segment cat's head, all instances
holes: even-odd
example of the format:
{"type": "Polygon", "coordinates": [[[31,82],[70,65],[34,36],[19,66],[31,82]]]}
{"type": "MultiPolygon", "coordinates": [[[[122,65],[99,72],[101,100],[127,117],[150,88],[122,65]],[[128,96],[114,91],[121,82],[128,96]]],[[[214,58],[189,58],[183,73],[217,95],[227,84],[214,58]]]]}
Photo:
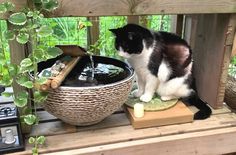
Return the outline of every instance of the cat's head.
{"type": "Polygon", "coordinates": [[[150,33],[148,30],[138,25],[132,24],[128,24],[123,27],[115,29],[110,29],[110,30],[115,36],[115,47],[117,50],[119,55],[126,58],[130,58],[133,54],[140,54],[143,50],[144,46],[143,41],[145,38],[145,34],[143,33],[150,33]]]}

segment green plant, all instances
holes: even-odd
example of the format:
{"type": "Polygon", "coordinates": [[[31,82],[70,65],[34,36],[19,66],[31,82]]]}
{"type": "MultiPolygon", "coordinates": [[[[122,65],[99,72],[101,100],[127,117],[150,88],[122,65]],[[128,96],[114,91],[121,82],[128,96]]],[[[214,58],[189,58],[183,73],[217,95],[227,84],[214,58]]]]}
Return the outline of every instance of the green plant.
{"type": "MultiPolygon", "coordinates": [[[[2,72],[0,74],[0,84],[6,86],[11,86],[13,83],[13,81],[26,88],[32,90],[32,96],[26,91],[12,93],[6,92],[1,94],[7,97],[13,96],[15,105],[20,108],[23,108],[25,112],[21,117],[24,122],[29,125],[37,125],[39,121],[36,110],[37,105],[44,102],[47,97],[47,93],[41,92],[38,88],[38,86],[46,82],[47,78],[45,77],[39,77],[37,69],[38,68],[37,64],[42,61],[46,61],[48,59],[53,58],[61,54],[62,52],[59,48],[55,47],[49,47],[42,43],[43,42],[39,43],[39,39],[54,34],[52,29],[49,25],[41,24],[44,22],[41,22],[44,17],[43,12],[45,11],[49,12],[55,10],[58,6],[57,0],[33,0],[28,2],[34,5],[21,11],[14,12],[15,5],[9,2],[5,2],[0,5],[0,13],[6,13],[10,14],[8,18],[8,22],[13,25],[13,29],[4,32],[4,36],[0,36],[0,42],[3,43],[5,39],[10,40],[16,40],[19,44],[24,44],[29,43],[32,49],[31,53],[24,59],[23,59],[19,65],[11,63],[8,58],[6,49],[2,43],[0,46],[0,68],[2,68],[2,72]],[[27,106],[28,101],[32,101],[34,105],[33,104],[33,109],[29,109],[27,106]]],[[[38,146],[43,144],[45,140],[45,136],[40,136],[36,135],[38,136],[28,138],[30,143],[34,145],[32,152],[34,155],[38,154],[38,146]]]]}
{"type": "Polygon", "coordinates": [[[229,67],[229,71],[228,69],[229,72],[228,72],[230,76],[234,76],[232,77],[236,78],[236,56],[234,56],[231,60],[229,67]]]}

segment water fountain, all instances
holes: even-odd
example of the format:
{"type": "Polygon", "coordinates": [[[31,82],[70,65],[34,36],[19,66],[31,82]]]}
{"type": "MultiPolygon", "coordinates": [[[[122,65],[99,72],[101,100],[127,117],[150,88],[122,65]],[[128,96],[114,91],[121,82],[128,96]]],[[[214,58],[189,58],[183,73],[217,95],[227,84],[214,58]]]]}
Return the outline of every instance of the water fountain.
{"type": "Polygon", "coordinates": [[[47,99],[44,105],[45,110],[67,123],[74,125],[81,125],[79,126],[95,124],[99,122],[120,108],[124,104],[127,99],[132,86],[132,82],[134,77],[134,71],[125,63],[119,60],[111,58],[99,56],[83,56],[73,69],[67,76],[59,88],[49,90],[49,94],[47,99]],[[93,61],[91,65],[91,57],[93,61]]]}

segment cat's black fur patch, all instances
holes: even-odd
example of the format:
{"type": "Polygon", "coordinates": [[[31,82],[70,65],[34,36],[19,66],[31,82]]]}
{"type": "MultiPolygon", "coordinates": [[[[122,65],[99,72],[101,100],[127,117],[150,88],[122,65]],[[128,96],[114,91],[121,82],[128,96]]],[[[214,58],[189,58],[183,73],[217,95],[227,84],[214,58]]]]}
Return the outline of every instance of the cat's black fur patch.
{"type": "MultiPolygon", "coordinates": [[[[150,57],[148,64],[148,70],[156,77],[158,72],[160,64],[163,60],[166,61],[172,70],[169,80],[178,77],[184,76],[188,71],[187,66],[189,66],[192,61],[192,51],[190,47],[186,41],[180,37],[172,33],[159,31],[160,32],[154,32],[135,24],[128,24],[122,28],[114,29],[109,30],[116,36],[115,42],[115,46],[118,51],[120,46],[124,49],[123,50],[129,54],[139,54],[144,50],[143,42],[145,42],[146,48],[152,47],[153,51],[150,57]],[[190,53],[186,56],[186,51],[190,53]]],[[[195,87],[195,83],[193,79],[192,75],[190,75],[185,82],[195,91],[189,97],[181,99],[185,102],[187,102],[197,107],[200,110],[194,115],[194,119],[203,119],[208,118],[211,114],[211,110],[206,103],[201,100],[198,96],[195,87]]]]}

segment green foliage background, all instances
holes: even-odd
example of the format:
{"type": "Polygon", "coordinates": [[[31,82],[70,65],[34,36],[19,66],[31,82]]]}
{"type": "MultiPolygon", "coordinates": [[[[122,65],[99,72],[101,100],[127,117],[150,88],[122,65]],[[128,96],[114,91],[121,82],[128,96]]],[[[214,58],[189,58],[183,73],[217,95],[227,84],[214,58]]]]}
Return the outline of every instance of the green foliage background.
{"type": "MultiPolygon", "coordinates": [[[[42,19],[42,23],[46,25],[50,25],[54,30],[54,34],[47,37],[40,38],[40,41],[47,44],[48,46],[63,45],[79,45],[86,48],[88,47],[87,42],[87,26],[92,26],[88,21],[86,17],[65,17],[61,18],[52,18],[42,19]],[[86,26],[82,29],[79,28],[81,23],[86,26]]],[[[114,38],[112,34],[108,29],[120,27],[127,24],[127,16],[111,16],[109,17],[99,17],[99,33],[100,31],[99,37],[98,44],[96,45],[100,52],[100,55],[118,58],[121,59],[117,54],[114,45],[114,38]]],[[[162,15],[157,15],[153,16],[148,16],[140,19],[140,24],[143,25],[151,29],[156,30],[170,31],[170,16],[168,15],[160,16],[162,15]],[[144,20],[141,19],[146,19],[144,20]]],[[[4,38],[3,33],[7,30],[7,26],[5,21],[0,21],[0,31],[4,41],[3,43],[6,51],[9,51],[8,42],[4,38]]],[[[4,70],[0,67],[0,71],[3,72],[4,70]]],[[[8,53],[8,58],[10,58],[9,52],[8,53]]]]}

